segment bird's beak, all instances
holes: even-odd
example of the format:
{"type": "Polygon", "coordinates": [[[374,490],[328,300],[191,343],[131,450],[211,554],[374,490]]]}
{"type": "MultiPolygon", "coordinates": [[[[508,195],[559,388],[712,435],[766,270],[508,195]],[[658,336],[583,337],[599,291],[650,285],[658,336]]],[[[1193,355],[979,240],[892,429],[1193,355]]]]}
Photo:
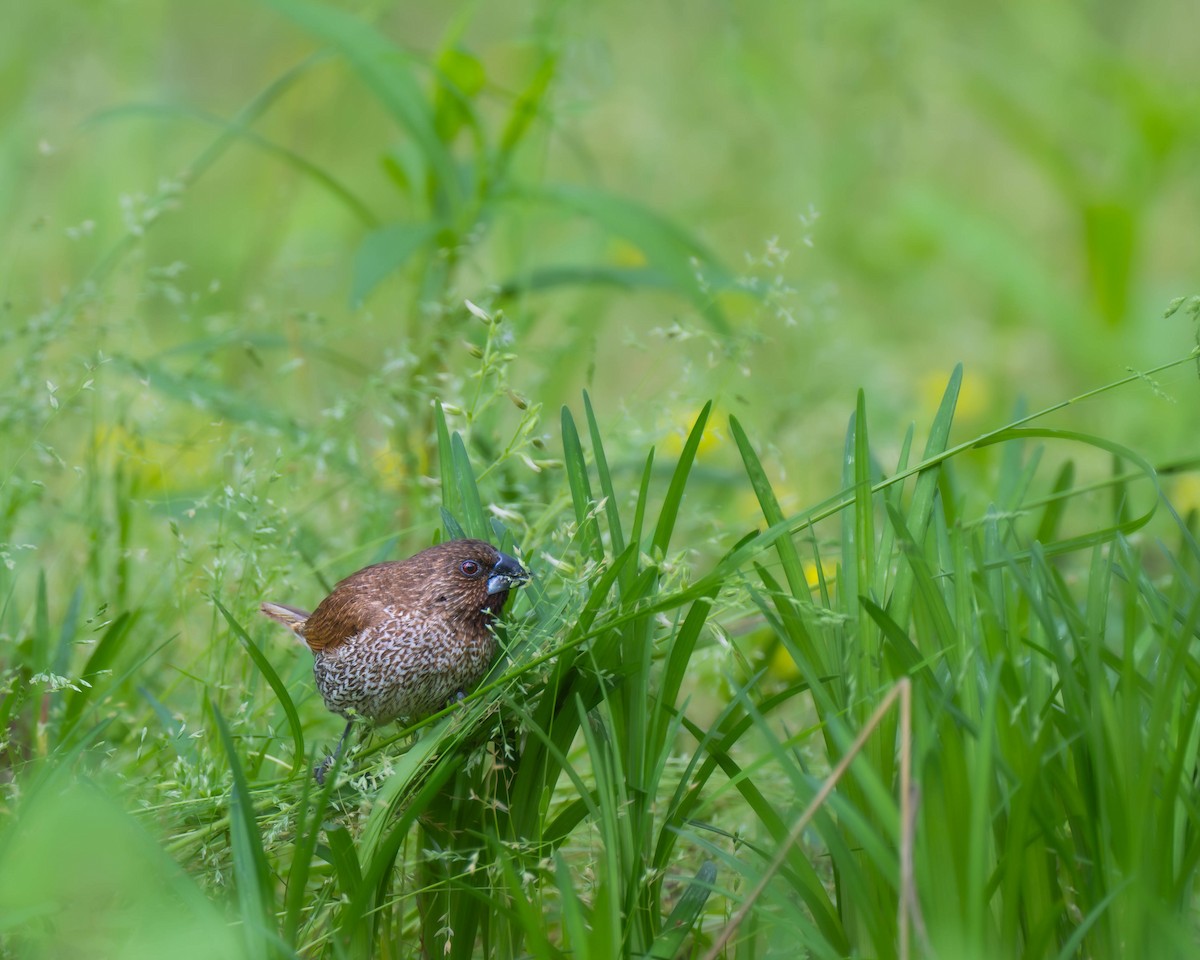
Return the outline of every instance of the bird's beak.
{"type": "Polygon", "coordinates": [[[529,572],[525,570],[514,557],[500,552],[498,560],[492,569],[487,581],[487,594],[492,595],[504,592],[514,587],[518,587],[530,578],[529,572]]]}

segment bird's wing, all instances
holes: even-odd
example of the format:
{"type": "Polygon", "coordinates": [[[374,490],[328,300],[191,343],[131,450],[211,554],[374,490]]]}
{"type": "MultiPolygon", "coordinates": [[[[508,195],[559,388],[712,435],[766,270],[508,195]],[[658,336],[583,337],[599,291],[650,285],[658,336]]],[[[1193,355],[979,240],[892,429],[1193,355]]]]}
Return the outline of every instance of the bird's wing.
{"type": "Polygon", "coordinates": [[[322,601],[305,622],[303,637],[314,653],[329,652],[359,633],[387,618],[386,599],[370,584],[357,581],[352,577],[339,584],[337,589],[322,601]]]}

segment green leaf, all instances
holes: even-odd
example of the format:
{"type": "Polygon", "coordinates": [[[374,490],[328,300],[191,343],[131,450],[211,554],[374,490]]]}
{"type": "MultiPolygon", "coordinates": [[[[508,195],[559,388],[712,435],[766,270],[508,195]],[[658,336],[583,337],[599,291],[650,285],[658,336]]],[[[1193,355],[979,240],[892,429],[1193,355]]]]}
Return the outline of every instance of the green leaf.
{"type": "Polygon", "coordinates": [[[510,277],[500,284],[499,297],[511,298],[519,294],[534,293],[566,287],[581,287],[585,286],[610,287],[626,290],[637,290],[641,289],[671,291],[675,289],[674,281],[666,274],[656,269],[643,267],[621,267],[604,264],[563,264],[538,267],[510,277]]]}
{"type": "MultiPolygon", "coordinates": [[[[671,639],[665,668],[660,681],[656,701],[663,713],[673,712],[686,676],[689,670],[697,642],[719,589],[719,584],[711,592],[693,602],[682,625],[671,639]]],[[[665,730],[660,729],[656,738],[657,744],[666,742],[665,730]]]]}
{"type": "Polygon", "coordinates": [[[566,935],[566,941],[572,951],[572,955],[580,960],[589,960],[594,955],[591,949],[590,924],[585,901],[575,886],[572,876],[571,870],[561,852],[555,850],[553,858],[555,871],[555,878],[561,900],[564,931],[566,935]]]}
{"type": "Polygon", "coordinates": [[[992,432],[974,445],[980,447],[1028,438],[1052,439],[1080,443],[1109,453],[1131,464],[1150,485],[1154,495],[1148,498],[1148,506],[1142,513],[1132,513],[1127,503],[1122,504],[1121,515],[1111,524],[1083,534],[1044,544],[1046,557],[1053,557],[1086,549],[1113,540],[1116,535],[1128,536],[1148,524],[1156,513],[1160,500],[1161,491],[1156,470],[1147,460],[1128,446],[1096,435],[1073,431],[1044,428],[1015,427],[992,432]]]}
{"type": "Polygon", "coordinates": [[[708,401],[705,405],[695,422],[681,453],[668,488],[652,540],[652,547],[662,555],[666,554],[677,518],[682,505],[687,480],[696,456],[707,420],[712,408],[712,401],[708,401]]]}
{"type": "Polygon", "coordinates": [[[304,772],[306,759],[303,732],[297,711],[288,691],[272,665],[241,625],[223,605],[214,597],[213,602],[259,671],[269,684],[284,711],[292,735],[293,746],[292,776],[297,776],[304,772]]]}
{"type": "Polygon", "coordinates": [[[210,699],[209,707],[218,729],[219,737],[229,763],[233,782],[229,813],[232,855],[240,918],[243,925],[245,941],[249,956],[271,956],[277,952],[271,947],[274,939],[274,899],[271,875],[254,811],[251,793],[228,726],[215,704],[210,699]]]}
{"type": "Polygon", "coordinates": [[[256,424],[273,428],[293,439],[301,439],[304,432],[295,420],[242,394],[238,391],[216,380],[193,374],[177,374],[153,360],[140,360],[115,355],[110,361],[113,367],[128,374],[149,387],[188,408],[200,408],[222,418],[239,423],[256,424]]]}
{"type": "MultiPolygon", "coordinates": [[[[918,474],[905,524],[915,548],[920,549],[932,514],[942,464],[938,461],[918,474]]],[[[963,367],[958,363],[951,376],[932,424],[922,460],[928,460],[941,454],[947,449],[950,429],[962,381],[963,367]]],[[[897,574],[893,592],[887,607],[890,615],[902,629],[907,627],[912,598],[913,580],[908,571],[903,569],[897,574]]]]}
{"type": "MultiPolygon", "coordinates": [[[[634,521],[631,530],[630,541],[631,547],[638,551],[642,550],[642,536],[644,520],[649,494],[649,487],[652,473],[654,458],[654,450],[652,446],[648,451],[640,482],[638,498],[635,505],[634,521]]],[[[638,565],[636,561],[632,565],[635,569],[638,565]]]]}
{"type": "Polygon", "coordinates": [[[448,539],[468,539],[468,534],[453,514],[451,514],[444,506],[440,510],[440,515],[444,532],[448,539]]]}
{"type": "Polygon", "coordinates": [[[666,921],[664,929],[653,945],[650,955],[661,960],[673,960],[679,953],[686,937],[699,918],[712,891],[717,875],[716,863],[705,861],[680,896],[666,921]]]}
{"type": "MultiPolygon", "coordinates": [[[[605,512],[609,528],[613,556],[621,554],[625,548],[616,493],[608,465],[600,432],[587,391],[583,392],[584,405],[595,462],[602,493],[605,499],[605,512]]],[[[626,567],[630,578],[635,571],[631,568],[626,567]]]]}
{"type": "Polygon", "coordinates": [[[359,890],[342,909],[339,926],[342,936],[349,940],[360,930],[362,923],[370,921],[371,901],[394,867],[396,857],[413,824],[461,767],[461,759],[455,754],[444,754],[432,762],[432,769],[424,768],[421,762],[437,752],[438,740],[436,728],[428,731],[418,742],[418,746],[403,756],[401,766],[386,783],[387,799],[382,789],[368,821],[369,839],[366,830],[360,848],[360,862],[365,869],[359,890]],[[401,799],[408,800],[398,815],[395,808],[401,799]],[[419,773],[425,773],[424,780],[415,783],[414,778],[419,773]]]}
{"type": "Polygon", "coordinates": [[[557,56],[546,56],[539,64],[530,82],[517,98],[501,135],[495,166],[494,175],[498,180],[503,177],[516,149],[524,138],[534,119],[538,116],[544,100],[556,73],[557,56]]]}
{"type": "Polygon", "coordinates": [[[331,860],[338,876],[339,885],[344,896],[352,897],[357,894],[362,882],[362,874],[352,838],[347,828],[343,825],[327,826],[325,831],[331,860]]]}
{"type": "Polygon", "coordinates": [[[463,441],[459,433],[455,432],[450,435],[454,481],[462,508],[462,519],[471,538],[487,539],[489,535],[489,527],[471,464],[463,441]]]}
{"type": "Polygon", "coordinates": [[[411,59],[407,53],[368,24],[336,8],[310,0],[265,0],[271,5],[323,42],[337,50],[344,56],[366,86],[385,108],[408,132],[418,146],[450,211],[456,210],[463,198],[464,190],[461,175],[437,130],[432,111],[413,73],[411,59]]]}
{"type": "Polygon", "coordinates": [[[400,269],[415,254],[438,234],[440,227],[436,224],[415,224],[404,223],[390,225],[373,231],[364,238],[354,257],[353,278],[351,301],[354,307],[360,307],[376,286],[392,273],[400,269]]]}
{"type": "MultiPolygon", "coordinates": [[[[794,847],[789,851],[787,862],[792,875],[791,880],[794,890],[808,906],[820,930],[841,955],[849,954],[849,944],[837,910],[816,871],[800,849],[794,847]]],[[[726,750],[710,744],[709,751],[710,757],[723,772],[775,842],[783,842],[789,831],[775,806],[770,802],[750,776],[726,750]]],[[[704,739],[704,731],[684,717],[684,726],[698,739],[704,739]]]]}
{"type": "MultiPolygon", "coordinates": [[[[853,420],[853,484],[855,492],[854,525],[854,535],[859,547],[857,551],[857,581],[864,591],[874,590],[875,586],[876,549],[874,523],[874,496],[866,411],[866,392],[860,389],[857,396],[856,411],[853,420]]],[[[876,651],[869,649],[865,651],[867,658],[874,658],[876,651]]]]}
{"type": "MultiPolygon", "coordinates": [[[[250,128],[247,123],[256,117],[242,115],[233,122],[181,104],[131,104],[104,111],[91,118],[89,122],[103,122],[132,116],[171,120],[196,122],[219,128],[224,132],[218,143],[231,143],[240,141],[282,161],[326,191],[362,224],[369,228],[377,226],[378,220],[369,207],[346,186],[329,173],[296,151],[275,142],[250,128]]],[[[195,182],[195,165],[192,165],[191,183],[195,182]]]]}
{"type": "Polygon", "coordinates": [[[608,233],[631,244],[641,251],[650,268],[662,274],[676,292],[690,300],[714,329],[723,334],[731,332],[728,322],[712,294],[712,290],[727,285],[729,278],[727,272],[701,243],[674,223],[633,201],[602,191],[583,187],[560,185],[511,193],[511,198],[544,202],[587,217],[608,233]]]}
{"type": "Polygon", "coordinates": [[[72,693],[67,702],[60,727],[59,740],[65,740],[78,721],[85,706],[96,699],[100,690],[99,677],[110,669],[137,619],[137,614],[122,613],[109,625],[104,634],[93,650],[79,676],[89,684],[72,693]]]}
{"type": "Polygon", "coordinates": [[[433,405],[436,430],[441,496],[441,508],[456,517],[460,515],[462,506],[457,485],[454,481],[454,458],[444,410],[440,401],[435,401],[433,405]]]}
{"type": "Polygon", "coordinates": [[[581,552],[600,563],[604,559],[603,545],[600,539],[586,463],[576,426],[568,408],[564,406],[561,413],[561,426],[565,465],[577,526],[581,552]]]}
{"type": "Polygon", "coordinates": [[[1052,541],[1055,537],[1073,487],[1075,474],[1074,460],[1066,460],[1055,479],[1051,495],[1048,499],[1035,536],[1038,541],[1044,543],[1052,541]]]}
{"type": "MultiPolygon", "coordinates": [[[[730,428],[761,510],[768,525],[772,527],[785,523],[785,518],[761,463],[741,425],[735,416],[729,416],[730,428]]],[[[795,643],[810,666],[811,676],[822,676],[826,670],[824,653],[819,650],[814,639],[804,623],[795,604],[784,598],[776,605],[789,637],[795,643]]],[[[781,537],[775,541],[774,545],[780,560],[792,599],[807,601],[811,596],[802,562],[794,541],[791,537],[781,537]]]]}
{"type": "MultiPolygon", "coordinates": [[[[438,82],[434,99],[434,124],[440,138],[448,146],[453,144],[460,131],[466,126],[472,136],[476,155],[481,158],[487,155],[486,133],[473,101],[487,84],[487,76],[482,61],[456,43],[442,47],[438,55],[435,68],[438,82]]],[[[475,171],[481,169],[476,164],[475,171]]]]}

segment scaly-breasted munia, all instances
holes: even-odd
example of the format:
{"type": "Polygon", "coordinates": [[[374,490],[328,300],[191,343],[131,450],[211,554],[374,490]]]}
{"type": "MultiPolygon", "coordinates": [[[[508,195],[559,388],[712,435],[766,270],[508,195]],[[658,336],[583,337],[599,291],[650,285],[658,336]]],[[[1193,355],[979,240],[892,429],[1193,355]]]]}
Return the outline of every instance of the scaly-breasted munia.
{"type": "Polygon", "coordinates": [[[502,609],[510,590],[524,583],[530,576],[517,560],[481,540],[459,539],[432,546],[403,561],[379,563],[365,568],[342,580],[311,614],[289,606],[264,601],[261,612],[289,627],[313,651],[315,683],[328,709],[349,718],[360,716],[378,724],[396,719],[417,720],[442,708],[481,680],[494,658],[497,644],[489,623],[502,609]]]}

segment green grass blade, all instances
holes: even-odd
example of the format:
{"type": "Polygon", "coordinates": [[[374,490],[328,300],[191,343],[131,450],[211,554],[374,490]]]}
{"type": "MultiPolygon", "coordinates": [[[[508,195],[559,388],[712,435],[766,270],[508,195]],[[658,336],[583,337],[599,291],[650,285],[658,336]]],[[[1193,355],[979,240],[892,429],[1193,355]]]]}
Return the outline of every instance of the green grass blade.
{"type": "Polygon", "coordinates": [[[241,625],[224,606],[221,602],[214,597],[213,602],[274,693],[284,712],[291,733],[293,744],[292,777],[304,773],[306,756],[302,726],[294,704],[285,686],[272,665],[241,625]]]}
{"type": "Polygon", "coordinates": [[[632,832],[634,828],[626,811],[630,800],[621,753],[614,745],[610,708],[599,708],[590,716],[581,699],[575,698],[579,727],[586,745],[597,787],[598,804],[595,825],[601,839],[603,853],[595,871],[599,887],[593,909],[593,932],[613,944],[622,944],[625,950],[636,951],[641,945],[631,941],[639,931],[633,912],[621,896],[623,868],[630,863],[636,843],[632,832]]]}
{"type": "Polygon", "coordinates": [[[456,209],[464,196],[464,185],[452,156],[438,134],[431,109],[411,68],[411,60],[407,53],[366,23],[334,7],[308,0],[266,0],[274,7],[324,43],[339,51],[347,60],[371,93],[407,131],[418,147],[450,209],[456,209]]]}
{"type": "MultiPolygon", "coordinates": [[[[916,545],[922,544],[933,509],[940,471],[940,462],[919,472],[914,488],[913,497],[908,511],[906,524],[916,545]]],[[[932,424],[922,460],[928,460],[942,454],[948,447],[950,430],[961,386],[963,373],[962,365],[958,364],[953,371],[932,424]]],[[[903,627],[908,623],[913,587],[912,577],[901,570],[896,577],[894,590],[887,607],[892,618],[903,627]]]]}
{"type": "MultiPolygon", "coordinates": [[[[793,847],[787,858],[788,867],[783,874],[792,884],[795,891],[809,908],[822,934],[842,956],[849,952],[849,943],[836,908],[818,874],[801,851],[793,847]]],[[[776,843],[782,842],[788,834],[788,828],[774,806],[728,751],[714,744],[709,747],[709,755],[725,774],[776,843]]],[[[698,739],[704,738],[704,731],[684,717],[684,726],[698,739]]]]}
{"type": "Polygon", "coordinates": [[[39,570],[34,615],[34,625],[30,643],[29,666],[32,672],[51,672],[53,657],[50,638],[51,632],[47,581],[44,569],[39,570]]]}
{"type": "MultiPolygon", "coordinates": [[[[304,910],[309,906],[308,887],[312,859],[316,844],[319,821],[319,810],[310,818],[312,781],[305,777],[299,802],[295,811],[296,839],[292,848],[292,858],[287,877],[284,900],[284,913],[281,925],[281,936],[285,943],[296,946],[299,931],[304,910]]],[[[326,786],[331,786],[336,777],[328,777],[326,786]]]]}
{"type": "Polygon", "coordinates": [[[1069,937],[1064,941],[1061,949],[1056,956],[1056,960],[1071,960],[1079,955],[1079,949],[1088,934],[1109,909],[1118,896],[1123,893],[1132,884],[1136,882],[1136,878],[1130,877],[1112,889],[1101,901],[1096,904],[1074,929],[1069,937]]]}
{"type": "Polygon", "coordinates": [[[711,294],[710,287],[724,285],[729,275],[715,257],[695,239],[675,224],[635,202],[608,192],[584,187],[559,185],[515,193],[513,199],[533,199],[575,212],[593,221],[605,231],[632,244],[642,252],[648,264],[667,278],[675,291],[689,299],[716,331],[723,334],[731,333],[728,321],[711,294]]]}
{"type": "MultiPolygon", "coordinates": [[[[620,517],[619,505],[604,449],[601,435],[587,391],[583,391],[583,400],[596,467],[602,493],[605,499],[605,511],[610,534],[611,548],[614,556],[619,555],[624,551],[625,546],[620,517]]],[[[627,578],[632,578],[636,570],[630,566],[627,570],[627,578]]],[[[628,584],[623,582],[623,589],[628,584]]]]}
{"type": "MultiPolygon", "coordinates": [[[[580,287],[601,287],[633,292],[645,290],[675,292],[676,286],[671,277],[659,270],[648,268],[613,266],[604,264],[572,265],[566,264],[534,268],[508,277],[499,286],[498,296],[504,300],[526,294],[580,287]]],[[[733,285],[715,284],[718,290],[733,285]]]]}
{"type": "Polygon", "coordinates": [[[562,853],[556,850],[553,857],[555,882],[560,895],[565,940],[573,955],[580,960],[588,960],[595,955],[591,948],[590,929],[591,925],[584,898],[580,894],[573,881],[570,868],[562,853]]]}
{"type": "Polygon", "coordinates": [[[64,677],[69,671],[69,667],[78,629],[79,617],[83,594],[82,586],[77,586],[72,593],[67,610],[64,615],[53,657],[51,669],[54,674],[64,677]]]}
{"type": "Polygon", "coordinates": [[[480,494],[476,483],[474,471],[471,465],[463,440],[458,433],[454,432],[450,436],[454,474],[454,480],[462,507],[461,517],[470,536],[481,539],[488,539],[490,527],[485,515],[480,494]]]}
{"type": "MultiPolygon", "coordinates": [[[[933,636],[946,643],[959,635],[951,611],[939,587],[935,572],[924,552],[917,543],[908,527],[904,516],[897,509],[888,507],[888,515],[898,543],[901,547],[909,574],[909,581],[914,584],[918,595],[925,603],[924,612],[931,618],[934,627],[933,636]]],[[[901,631],[900,623],[889,607],[887,611],[889,620],[901,631]]]]}
{"type": "Polygon", "coordinates": [[[191,738],[181,737],[184,728],[181,722],[171,714],[167,707],[144,686],[138,686],[137,691],[147,702],[158,719],[172,744],[180,756],[193,763],[198,762],[198,755],[191,738]]]}
{"type": "MultiPolygon", "coordinates": [[[[889,596],[896,571],[896,565],[884,561],[881,565],[880,574],[876,588],[876,596],[885,598],[889,596]]],[[[895,472],[896,475],[903,475],[908,466],[915,429],[915,425],[910,423],[906,430],[895,472]]],[[[884,523],[880,532],[880,544],[878,554],[881,559],[893,557],[895,545],[891,525],[884,523]]],[[[890,504],[899,509],[902,503],[904,494],[904,482],[899,482],[884,486],[882,493],[884,505],[890,504]]],[[[824,580],[819,561],[817,567],[818,578],[824,580]]]]}
{"type": "Polygon", "coordinates": [[[880,629],[886,642],[884,652],[889,659],[894,676],[918,676],[929,689],[941,692],[941,687],[929,665],[929,659],[924,657],[909,637],[889,615],[868,597],[860,596],[859,601],[867,613],[880,629]]]}
{"type": "Polygon", "coordinates": [[[679,953],[687,936],[700,916],[711,893],[717,876],[716,864],[711,861],[705,861],[679,898],[667,919],[663,932],[651,947],[650,956],[662,960],[673,960],[679,953]]]}
{"type": "Polygon", "coordinates": [[[444,749],[443,737],[451,721],[446,717],[432,724],[405,753],[392,761],[392,773],[377,790],[371,809],[359,834],[358,853],[360,862],[369,872],[376,860],[397,818],[397,814],[407,798],[423,790],[423,777],[438,765],[439,751],[444,749]]]}
{"type": "Polygon", "coordinates": [[[433,404],[436,432],[441,495],[441,509],[456,517],[462,516],[462,505],[457,484],[454,481],[454,460],[449,431],[441,401],[433,404]]]}
{"type": "MultiPolygon", "coordinates": [[[[543,960],[555,960],[566,955],[551,942],[545,915],[540,907],[531,900],[528,891],[529,887],[514,868],[507,851],[496,842],[493,847],[495,863],[499,865],[505,888],[508,893],[509,907],[514,910],[520,927],[526,938],[528,955],[543,960]]],[[[572,957],[578,957],[580,953],[574,952],[572,957]]],[[[474,955],[469,951],[466,956],[474,955]]]]}
{"type": "MultiPolygon", "coordinates": [[[[759,681],[756,677],[736,691],[707,730],[700,729],[681,712],[677,715],[681,724],[698,742],[685,771],[666,809],[664,816],[664,828],[660,833],[652,863],[658,869],[666,869],[670,852],[683,825],[694,814],[704,795],[703,788],[719,767],[716,757],[727,755],[755,724],[755,718],[744,714],[745,695],[759,681]]],[[[799,683],[764,699],[758,706],[760,715],[767,716],[809,690],[807,683],[799,683]]]]}
{"type": "MultiPolygon", "coordinates": [[[[739,450],[746,472],[768,526],[773,527],[784,523],[785,519],[766,473],[739,421],[733,415],[729,419],[731,433],[739,450]]],[[[817,648],[815,640],[805,625],[796,606],[785,598],[779,605],[779,614],[786,626],[787,635],[792,639],[817,675],[826,673],[825,654],[817,648]]],[[[800,600],[809,600],[810,592],[799,552],[792,537],[782,537],[774,542],[791,597],[800,600]]]]}
{"type": "Polygon", "coordinates": [[[329,858],[335,869],[342,894],[347,897],[353,897],[358,894],[362,883],[362,875],[353,840],[348,829],[342,825],[331,826],[325,828],[328,846],[329,858]]]}
{"type": "Polygon", "coordinates": [[[439,508],[444,533],[448,539],[465,539],[469,536],[466,531],[455,517],[445,507],[439,508]]]}
{"type": "Polygon", "coordinates": [[[273,141],[249,128],[245,120],[230,121],[197,109],[178,104],[131,104],[100,112],[88,119],[88,123],[100,123],[132,116],[171,120],[196,122],[220,128],[223,132],[222,141],[229,143],[238,142],[249,145],[282,161],[323,189],[328,195],[336,200],[364,226],[370,228],[377,226],[378,221],[371,209],[342,182],[298,152],[273,141]]]}
{"type": "Polygon", "coordinates": [[[87,661],[80,676],[88,684],[73,692],[67,702],[61,723],[59,737],[60,741],[66,740],[79,719],[84,708],[90,703],[96,702],[101,692],[99,685],[101,675],[109,671],[138,618],[137,612],[120,614],[108,627],[87,661]]]}
{"type": "Polygon", "coordinates": [[[228,726],[215,704],[209,701],[209,707],[230,767],[233,782],[230,809],[231,848],[239,909],[248,954],[255,957],[273,955],[274,897],[271,875],[254,811],[252,796],[228,726]]]}
{"type": "Polygon", "coordinates": [[[581,442],[572,415],[565,405],[561,413],[561,426],[565,465],[577,526],[581,552],[598,562],[602,562],[604,554],[595,514],[595,503],[593,499],[581,442]]]}
{"type": "Polygon", "coordinates": [[[421,224],[401,223],[389,225],[373,231],[364,238],[354,256],[351,302],[355,308],[360,307],[370,294],[383,280],[402,267],[423,247],[438,236],[439,224],[421,224]]]}
{"type": "Polygon", "coordinates": [[[861,494],[856,482],[856,473],[858,466],[855,455],[857,428],[856,417],[852,414],[848,421],[843,443],[841,484],[844,490],[849,491],[851,499],[846,506],[853,508],[841,510],[839,518],[840,536],[839,544],[840,562],[838,569],[840,578],[840,594],[843,599],[842,610],[847,616],[854,617],[858,611],[847,601],[870,587],[860,588],[861,553],[870,548],[865,544],[860,547],[856,532],[857,508],[861,494]]]}
{"type": "MultiPolygon", "coordinates": [[[[749,439],[737,418],[731,415],[729,419],[731,433],[739,450],[746,472],[767,524],[773,526],[784,522],[785,518],[765,471],[749,439]]],[[[781,538],[775,544],[788,586],[793,596],[799,597],[808,595],[807,581],[799,553],[790,538],[781,538]]]]}
{"type": "MultiPolygon", "coordinates": [[[[853,452],[855,501],[854,516],[854,536],[858,546],[856,550],[858,582],[862,588],[859,592],[873,591],[876,587],[876,550],[874,520],[874,500],[865,393],[861,388],[858,392],[853,432],[854,442],[853,452]]],[[[876,651],[867,646],[865,659],[875,660],[876,651]]]]}
{"type": "MultiPolygon", "coordinates": [[[[657,710],[660,714],[660,723],[665,723],[673,712],[692,661],[696,645],[712,607],[718,588],[714,588],[713,592],[705,595],[693,602],[681,626],[672,639],[656,697],[657,710]]],[[[659,729],[657,742],[662,742],[665,737],[665,730],[659,729]]]]}
{"type": "Polygon", "coordinates": [[[493,179],[502,181],[516,149],[524,139],[533,122],[539,115],[557,72],[558,60],[557,55],[547,55],[542,59],[528,84],[517,97],[501,134],[493,168],[493,179]]]}
{"type": "Polygon", "coordinates": [[[670,482],[652,540],[652,548],[662,556],[666,554],[682,503],[689,474],[694,463],[708,417],[712,408],[712,401],[708,401],[705,405],[694,424],[681,453],[670,482]]]}
{"type": "MultiPolygon", "coordinates": [[[[339,930],[344,939],[350,940],[359,932],[363,923],[370,921],[371,901],[379,890],[386,876],[392,871],[400,848],[417,817],[422,815],[461,766],[460,758],[454,755],[444,755],[435,763],[419,786],[411,795],[406,794],[407,802],[399,816],[382,825],[386,831],[367,850],[360,844],[360,863],[364,866],[363,881],[357,894],[344,905],[339,923],[339,930]]],[[[385,813],[391,811],[391,804],[385,804],[383,808],[375,807],[385,813]]],[[[422,739],[435,740],[430,731],[422,739]]]]}
{"type": "Polygon", "coordinates": [[[1016,439],[1037,438],[1074,442],[1105,451],[1133,465],[1144,480],[1152,486],[1155,495],[1149,499],[1149,507],[1140,513],[1132,512],[1127,498],[1123,497],[1114,523],[1083,534],[1044,544],[1046,556],[1052,557],[1087,549],[1112,540],[1117,534],[1128,536],[1149,523],[1157,511],[1161,491],[1156,470],[1146,459],[1128,446],[1096,435],[1073,431],[1044,428],[1009,428],[991,434],[977,445],[981,447],[1016,439]]]}
{"type": "MultiPolygon", "coordinates": [[[[642,549],[642,538],[644,521],[648,499],[654,459],[654,450],[652,446],[647,454],[640,482],[638,496],[635,506],[634,520],[631,528],[630,541],[631,545],[639,551],[642,549]]],[[[633,567],[636,571],[638,564],[634,562],[633,567]]]]}
{"type": "Polygon", "coordinates": [[[177,374],[153,360],[128,358],[117,355],[110,360],[115,370],[120,370],[186,408],[200,408],[222,418],[241,424],[254,424],[273,428],[295,441],[301,440],[304,432],[294,420],[214,379],[194,374],[177,374]]]}

